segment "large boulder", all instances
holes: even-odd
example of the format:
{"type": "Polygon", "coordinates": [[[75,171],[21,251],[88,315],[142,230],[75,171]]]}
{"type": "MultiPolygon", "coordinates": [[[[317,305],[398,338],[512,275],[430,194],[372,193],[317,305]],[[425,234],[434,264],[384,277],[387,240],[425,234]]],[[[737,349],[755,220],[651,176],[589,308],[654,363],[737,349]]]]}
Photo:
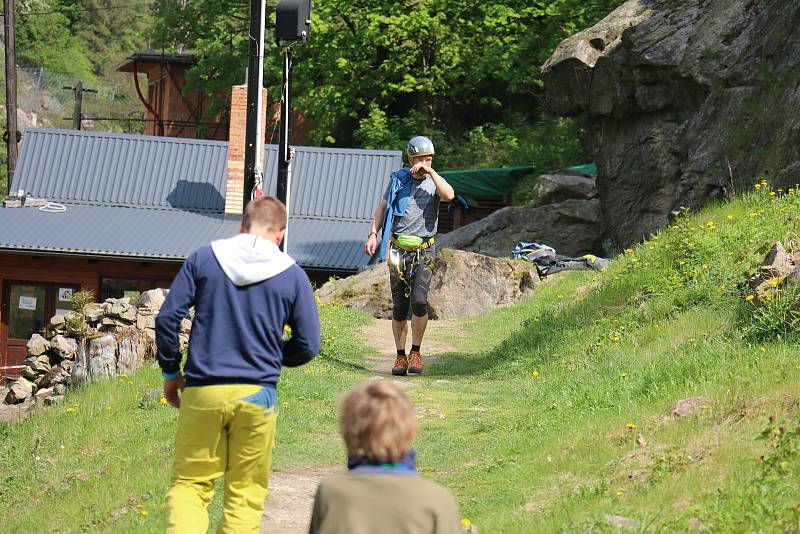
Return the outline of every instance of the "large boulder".
{"type": "Polygon", "coordinates": [[[589,125],[588,145],[598,167],[598,189],[609,234],[620,246],[626,246],[667,225],[671,212],[682,206],[695,208],[715,199],[747,189],[755,176],[771,176],[776,187],[789,188],[796,183],[800,169],[800,129],[796,125],[796,111],[800,106],[800,91],[796,91],[800,70],[800,2],[789,0],[758,2],[722,0],[630,0],[594,26],[563,41],[542,69],[550,110],[563,115],[587,114],[589,125]]]}
{"type": "Polygon", "coordinates": [[[27,351],[29,355],[35,356],[39,356],[46,353],[50,347],[50,344],[45,338],[38,334],[33,334],[27,343],[27,351]]]}
{"type": "Polygon", "coordinates": [[[531,199],[525,204],[529,207],[537,207],[548,204],[558,203],[572,199],[590,200],[597,197],[597,190],[594,176],[578,172],[564,171],[557,171],[552,173],[541,175],[537,177],[532,187],[531,199]]]}
{"type": "Polygon", "coordinates": [[[443,249],[439,255],[438,268],[431,282],[429,297],[429,313],[431,318],[438,319],[453,317],[482,315],[495,308],[512,304],[529,295],[540,280],[535,266],[529,262],[521,260],[501,259],[457,250],[443,249]]]}
{"type": "Polygon", "coordinates": [[[169,291],[168,289],[159,288],[143,292],[139,297],[137,303],[137,307],[142,308],[146,308],[157,313],[165,301],[169,291]]]}
{"type": "Polygon", "coordinates": [[[23,402],[27,399],[32,396],[35,389],[35,384],[24,378],[18,378],[10,385],[4,401],[9,404],[17,404],[23,402]]]}
{"type": "MultiPolygon", "coordinates": [[[[494,308],[511,304],[528,295],[539,282],[537,271],[531,263],[517,260],[495,258],[457,250],[442,249],[437,256],[437,268],[431,281],[429,296],[429,311],[432,319],[443,319],[452,317],[481,315],[494,308]]],[[[335,303],[362,310],[377,318],[391,318],[392,306],[388,269],[384,262],[351,277],[330,281],[316,291],[321,303],[335,303]]]]}
{"type": "Polygon", "coordinates": [[[443,235],[438,243],[441,247],[462,250],[499,258],[509,258],[514,247],[519,241],[532,241],[544,243],[554,248],[560,254],[571,256],[600,252],[604,225],[599,200],[582,200],[572,199],[556,204],[550,204],[534,208],[526,207],[507,207],[497,211],[485,218],[469,224],[443,235]]]}
{"type": "Polygon", "coordinates": [[[54,354],[63,359],[73,359],[77,350],[77,341],[73,338],[68,337],[61,335],[56,335],[51,339],[50,344],[51,349],[54,354]]]}

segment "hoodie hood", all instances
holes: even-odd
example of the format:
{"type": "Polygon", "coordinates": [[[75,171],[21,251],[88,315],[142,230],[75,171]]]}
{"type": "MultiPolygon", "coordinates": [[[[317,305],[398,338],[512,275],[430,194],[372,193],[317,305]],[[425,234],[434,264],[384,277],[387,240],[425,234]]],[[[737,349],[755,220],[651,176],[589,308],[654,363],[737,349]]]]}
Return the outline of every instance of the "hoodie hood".
{"type": "Polygon", "coordinates": [[[210,246],[224,273],[237,286],[244,286],[260,282],[273,277],[283,272],[296,263],[291,257],[284,253],[272,242],[253,234],[242,233],[230,238],[213,241],[210,246]]]}

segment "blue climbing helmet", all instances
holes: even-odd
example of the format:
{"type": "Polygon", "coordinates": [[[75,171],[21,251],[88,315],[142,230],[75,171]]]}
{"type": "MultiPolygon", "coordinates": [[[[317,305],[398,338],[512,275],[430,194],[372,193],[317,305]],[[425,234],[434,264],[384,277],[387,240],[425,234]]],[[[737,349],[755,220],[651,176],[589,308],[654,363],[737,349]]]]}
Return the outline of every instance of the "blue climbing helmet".
{"type": "Polygon", "coordinates": [[[407,155],[409,158],[419,156],[434,156],[434,146],[431,140],[424,136],[416,136],[409,140],[407,147],[407,155]]]}

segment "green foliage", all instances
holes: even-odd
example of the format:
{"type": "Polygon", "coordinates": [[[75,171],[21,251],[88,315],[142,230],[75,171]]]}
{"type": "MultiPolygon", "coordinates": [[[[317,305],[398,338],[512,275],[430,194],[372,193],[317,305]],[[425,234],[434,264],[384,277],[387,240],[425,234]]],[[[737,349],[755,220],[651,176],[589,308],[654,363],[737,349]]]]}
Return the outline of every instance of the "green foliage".
{"type": "MultiPolygon", "coordinates": [[[[431,136],[437,144],[439,168],[458,168],[537,163],[543,171],[584,160],[579,140],[565,136],[581,131],[569,121],[542,118],[540,67],[560,40],[600,19],[623,0],[549,0],[533,4],[522,0],[448,2],[444,0],[356,2],[340,0],[314,2],[311,40],[295,49],[294,103],[314,124],[311,143],[401,150],[410,136],[421,134],[431,136]]],[[[231,85],[242,82],[247,60],[248,5],[240,1],[199,0],[185,4],[177,0],[156,0],[157,44],[171,49],[183,45],[197,52],[201,61],[188,73],[194,86],[211,95],[227,94],[231,85]]],[[[280,55],[268,31],[265,59],[265,83],[273,100],[279,95],[280,55]]],[[[274,23],[274,13],[269,12],[268,27],[274,23]]]]}
{"type": "Polygon", "coordinates": [[[72,2],[65,0],[54,0],[50,2],[43,2],[33,5],[28,9],[19,9],[16,21],[16,40],[17,62],[20,66],[43,67],[87,81],[95,79],[85,42],[73,36],[70,20],[63,12],[71,6],[72,2]]]}
{"type": "Polygon", "coordinates": [[[73,311],[81,315],[85,314],[89,304],[95,302],[94,294],[92,290],[75,291],[70,299],[71,306],[73,311]]]}

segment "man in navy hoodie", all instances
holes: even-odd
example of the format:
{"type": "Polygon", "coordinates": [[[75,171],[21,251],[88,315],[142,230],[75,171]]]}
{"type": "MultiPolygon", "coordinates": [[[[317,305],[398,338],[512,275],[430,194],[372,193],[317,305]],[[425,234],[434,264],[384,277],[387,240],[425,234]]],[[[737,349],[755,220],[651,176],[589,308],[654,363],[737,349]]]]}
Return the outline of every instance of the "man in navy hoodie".
{"type": "Polygon", "coordinates": [[[320,329],[317,307],[308,277],[298,265],[278,248],[285,234],[287,218],[285,206],[273,197],[261,197],[247,204],[238,236],[216,241],[192,254],[179,271],[156,321],[157,358],[164,377],[164,394],[169,404],[180,409],[171,487],[167,495],[168,532],[208,532],[207,505],[213,496],[215,480],[224,475],[224,503],[219,532],[258,532],[267,490],[277,414],[276,387],[282,366],[300,366],[310,361],[320,350],[320,329]],[[184,369],[181,375],[180,323],[193,305],[195,312],[184,369]],[[284,325],[291,327],[291,338],[284,341],[284,325]]]}

